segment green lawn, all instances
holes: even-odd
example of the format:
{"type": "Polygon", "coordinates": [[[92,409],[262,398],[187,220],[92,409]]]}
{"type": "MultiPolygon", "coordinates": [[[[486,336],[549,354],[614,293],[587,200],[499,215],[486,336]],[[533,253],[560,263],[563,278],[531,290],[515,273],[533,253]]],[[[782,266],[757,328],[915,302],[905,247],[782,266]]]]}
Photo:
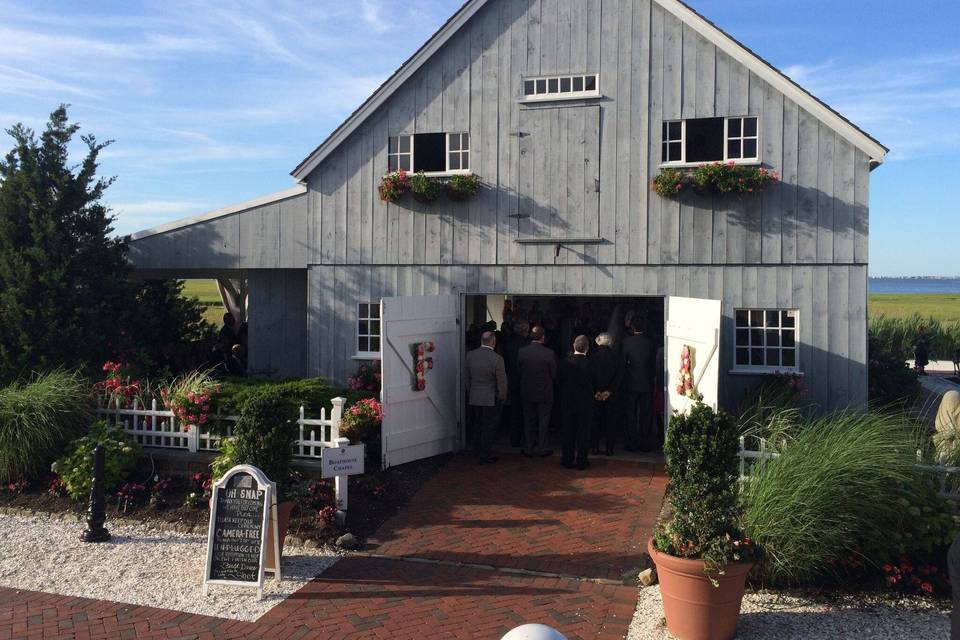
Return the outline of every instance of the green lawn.
{"type": "Polygon", "coordinates": [[[869,311],[871,318],[882,316],[894,318],[906,318],[918,313],[923,318],[932,317],[946,323],[960,323],[960,294],[870,294],[869,299],[869,311]]]}
{"type": "Polygon", "coordinates": [[[204,318],[212,324],[218,327],[222,324],[222,317],[224,312],[222,307],[217,285],[215,280],[209,280],[189,279],[184,281],[183,296],[197,298],[206,308],[204,314],[204,318]]]}

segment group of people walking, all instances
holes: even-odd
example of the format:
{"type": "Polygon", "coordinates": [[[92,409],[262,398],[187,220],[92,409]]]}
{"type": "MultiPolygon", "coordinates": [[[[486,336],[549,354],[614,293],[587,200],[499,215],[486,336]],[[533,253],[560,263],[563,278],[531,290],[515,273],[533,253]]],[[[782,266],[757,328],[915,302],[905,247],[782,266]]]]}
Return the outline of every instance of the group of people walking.
{"type": "Polygon", "coordinates": [[[590,453],[613,455],[616,441],[622,430],[627,451],[649,450],[657,446],[659,430],[654,419],[658,347],[645,333],[644,322],[636,318],[627,328],[623,337],[601,332],[593,341],[586,335],[575,336],[567,357],[559,358],[553,348],[546,346],[547,334],[542,326],[516,320],[503,345],[498,345],[493,325],[481,333],[479,347],[469,352],[466,359],[465,380],[470,408],[475,453],[482,465],[497,462],[492,450],[492,443],[500,423],[504,406],[508,406],[514,431],[522,431],[522,454],[528,457],[549,457],[553,452],[549,447],[550,426],[554,416],[559,420],[562,446],[560,463],[567,468],[588,469],[590,453]]]}

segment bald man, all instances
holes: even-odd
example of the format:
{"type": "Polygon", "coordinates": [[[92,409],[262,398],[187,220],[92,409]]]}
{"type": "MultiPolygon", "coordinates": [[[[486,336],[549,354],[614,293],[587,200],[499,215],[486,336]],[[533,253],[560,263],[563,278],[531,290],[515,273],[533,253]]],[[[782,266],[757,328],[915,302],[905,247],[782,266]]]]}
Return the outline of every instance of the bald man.
{"type": "Polygon", "coordinates": [[[481,336],[481,346],[469,352],[466,359],[465,374],[465,382],[475,430],[474,439],[474,450],[481,465],[496,462],[497,458],[492,455],[492,442],[501,417],[502,403],[507,399],[508,387],[503,357],[495,352],[496,336],[492,331],[485,331],[481,336]]]}

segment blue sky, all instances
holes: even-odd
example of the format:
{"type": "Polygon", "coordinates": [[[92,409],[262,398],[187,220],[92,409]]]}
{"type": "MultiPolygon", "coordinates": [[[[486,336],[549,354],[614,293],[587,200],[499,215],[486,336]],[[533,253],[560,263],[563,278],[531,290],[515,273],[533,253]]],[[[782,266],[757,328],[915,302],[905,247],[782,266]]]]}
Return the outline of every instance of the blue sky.
{"type": "MultiPolygon", "coordinates": [[[[0,0],[0,126],[20,122],[41,129],[49,111],[66,101],[85,132],[116,141],[103,155],[102,173],[118,177],[106,198],[118,217],[117,231],[126,233],[293,186],[288,172],[355,108],[459,6],[462,0],[244,1],[60,2],[0,0]]],[[[960,4],[951,0],[920,0],[909,5],[891,0],[691,0],[691,5],[893,149],[886,164],[873,172],[871,195],[871,275],[960,275],[960,41],[956,38],[960,4]]]]}

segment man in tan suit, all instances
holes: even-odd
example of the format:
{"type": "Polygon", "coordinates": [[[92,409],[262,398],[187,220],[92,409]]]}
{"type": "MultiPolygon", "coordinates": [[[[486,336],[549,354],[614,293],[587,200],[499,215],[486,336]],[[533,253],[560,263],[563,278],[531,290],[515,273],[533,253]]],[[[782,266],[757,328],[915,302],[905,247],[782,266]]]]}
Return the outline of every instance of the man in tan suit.
{"type": "Polygon", "coordinates": [[[496,337],[493,332],[487,331],[482,334],[480,347],[469,352],[466,359],[465,380],[468,396],[468,401],[476,430],[475,439],[475,452],[481,464],[493,463],[499,459],[492,455],[492,441],[500,421],[502,404],[507,398],[508,388],[504,362],[503,358],[495,352],[496,337]]]}

